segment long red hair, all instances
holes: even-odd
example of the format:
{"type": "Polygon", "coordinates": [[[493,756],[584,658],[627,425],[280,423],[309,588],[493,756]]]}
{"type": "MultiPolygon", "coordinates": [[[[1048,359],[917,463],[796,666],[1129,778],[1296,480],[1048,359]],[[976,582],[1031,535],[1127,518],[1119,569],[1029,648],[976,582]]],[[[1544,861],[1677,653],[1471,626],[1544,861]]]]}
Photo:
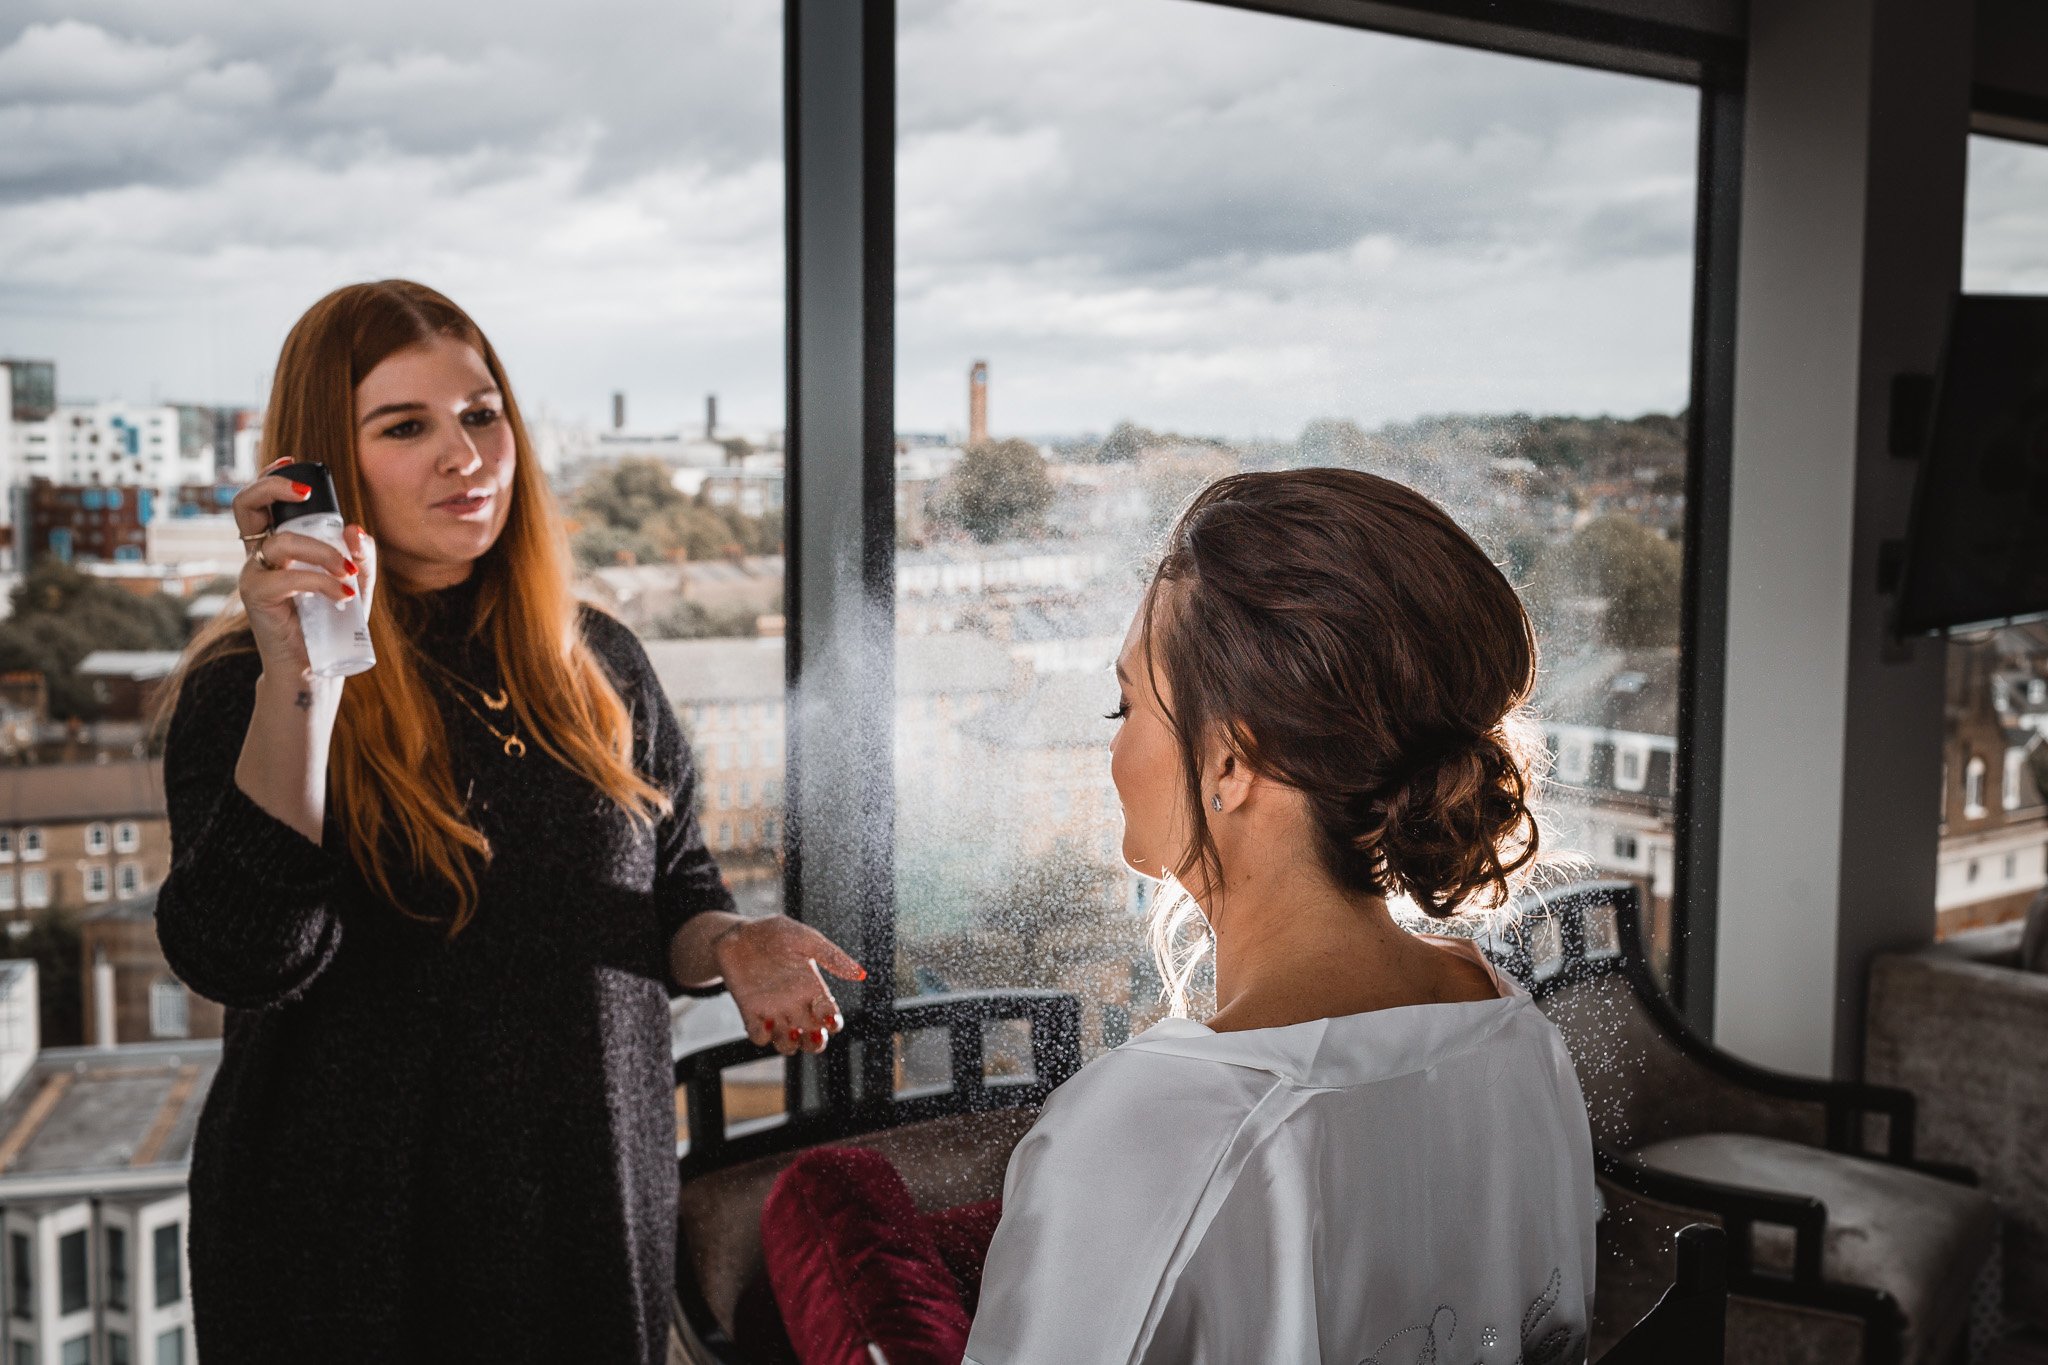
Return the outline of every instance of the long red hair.
{"type": "MultiPolygon", "coordinates": [[[[518,732],[612,798],[635,819],[649,824],[670,810],[668,795],[634,768],[632,716],[579,631],[568,542],[500,360],[475,322],[447,297],[416,282],[391,280],[341,287],[310,307],[284,342],[264,420],[265,449],[325,464],[334,478],[343,517],[376,535],[354,437],[356,385],[389,355],[440,337],[453,337],[477,349],[498,387],[517,451],[511,501],[504,529],[472,570],[480,578],[474,635],[487,642],[510,694],[518,732]]],[[[422,617],[415,590],[389,573],[381,575],[370,621],[376,666],[346,681],[330,751],[328,789],[354,862],[372,888],[408,916],[428,918],[404,907],[394,849],[413,875],[441,879],[454,890],[456,909],[446,933],[454,937],[475,916],[479,869],[492,856],[488,838],[466,821],[447,756],[447,735],[412,641],[422,617]]],[[[162,692],[157,719],[168,718],[185,677],[206,659],[255,648],[246,614],[233,602],[188,645],[176,677],[162,692]]]]}

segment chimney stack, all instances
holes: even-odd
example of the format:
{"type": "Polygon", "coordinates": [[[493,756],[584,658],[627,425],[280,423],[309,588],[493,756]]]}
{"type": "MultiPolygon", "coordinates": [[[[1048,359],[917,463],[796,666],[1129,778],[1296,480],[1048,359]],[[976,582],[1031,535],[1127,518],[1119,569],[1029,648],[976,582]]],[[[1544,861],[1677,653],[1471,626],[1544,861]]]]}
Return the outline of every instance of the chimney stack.
{"type": "Polygon", "coordinates": [[[612,422],[614,430],[623,430],[625,423],[625,406],[626,396],[623,391],[615,391],[612,397],[612,405],[613,413],[612,422]]]}
{"type": "Polygon", "coordinates": [[[706,404],[706,414],[705,437],[707,441],[716,440],[717,414],[717,398],[715,393],[707,395],[706,404]]]}
{"type": "Polygon", "coordinates": [[[978,360],[971,367],[970,380],[969,444],[981,444],[989,439],[987,412],[988,362],[978,360]]]}

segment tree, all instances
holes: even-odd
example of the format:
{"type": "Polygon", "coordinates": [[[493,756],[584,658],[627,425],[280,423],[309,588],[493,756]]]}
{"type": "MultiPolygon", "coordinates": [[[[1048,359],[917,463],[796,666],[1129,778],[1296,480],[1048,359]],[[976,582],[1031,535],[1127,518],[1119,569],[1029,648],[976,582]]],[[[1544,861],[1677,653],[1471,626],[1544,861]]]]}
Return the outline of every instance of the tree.
{"type": "Polygon", "coordinates": [[[586,525],[605,525],[621,531],[638,532],[656,515],[688,503],[686,497],[674,487],[670,469],[659,461],[650,459],[623,459],[610,468],[594,471],[578,490],[576,506],[586,525]]]}
{"type": "Polygon", "coordinates": [[[987,543],[1037,529],[1054,496],[1054,488],[1044,460],[1033,445],[1019,439],[972,444],[948,479],[952,486],[950,501],[957,522],[978,541],[987,543]]]}
{"type": "Polygon", "coordinates": [[[1126,462],[1135,460],[1142,451],[1158,443],[1159,436],[1126,420],[1118,423],[1095,451],[1094,459],[1098,462],[1126,462]]]}
{"type": "Polygon", "coordinates": [[[89,684],[75,675],[76,666],[93,650],[178,650],[187,640],[182,599],[160,594],[141,597],[56,560],[38,564],[12,594],[12,616],[0,624],[0,671],[21,669],[43,673],[48,683],[51,715],[58,719],[94,719],[102,709],[89,684]]]}
{"type": "Polygon", "coordinates": [[[1356,422],[1346,419],[1318,418],[1309,422],[1304,428],[1298,443],[1300,459],[1304,464],[1366,469],[1374,442],[1356,422]]]}
{"type": "Polygon", "coordinates": [[[1606,604],[1602,630],[1608,644],[1621,648],[1676,645],[1680,619],[1682,558],[1681,547],[1629,518],[1609,515],[1589,522],[1563,548],[1554,581],[1575,593],[1600,597],[1606,604]]]}

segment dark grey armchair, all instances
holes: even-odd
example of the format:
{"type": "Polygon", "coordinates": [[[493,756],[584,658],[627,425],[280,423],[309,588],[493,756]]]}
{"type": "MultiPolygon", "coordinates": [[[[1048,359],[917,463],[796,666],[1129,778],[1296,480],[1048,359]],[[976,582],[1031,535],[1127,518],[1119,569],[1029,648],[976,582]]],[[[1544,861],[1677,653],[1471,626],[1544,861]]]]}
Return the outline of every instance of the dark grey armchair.
{"type": "Polygon", "coordinates": [[[1594,1355],[1646,1311],[1664,1282],[1663,1250],[1683,1224],[1710,1221],[1728,1233],[1728,1358],[1731,1362],[1864,1361],[1871,1365],[1941,1365],[1961,1346],[1998,1240],[1998,1212],[1964,1169],[1915,1160],[1915,1100],[1900,1089],[1792,1077],[1744,1063],[1699,1037],[1668,1004],[1645,965],[1634,886],[1594,882],[1526,904],[1519,933],[1489,946],[1560,1028],[1574,1057],[1589,1109],[1603,1202],[1594,1355]]]}

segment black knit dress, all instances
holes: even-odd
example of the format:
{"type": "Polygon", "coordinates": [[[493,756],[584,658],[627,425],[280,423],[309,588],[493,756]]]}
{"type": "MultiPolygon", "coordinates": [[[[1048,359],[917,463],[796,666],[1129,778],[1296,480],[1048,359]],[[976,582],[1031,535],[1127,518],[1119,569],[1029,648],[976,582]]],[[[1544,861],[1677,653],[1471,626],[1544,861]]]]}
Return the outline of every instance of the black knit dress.
{"type": "MultiPolygon", "coordinates": [[[[217,658],[189,677],[170,726],[164,768],[175,858],[158,898],[158,931],[169,965],[192,989],[227,1006],[223,1057],[195,1135],[190,1182],[192,1302],[199,1356],[210,1365],[324,1361],[659,1362],[665,1359],[675,1251],[676,1168],[667,945],[690,915],[732,907],[692,812],[695,775],[677,720],[635,636],[612,618],[583,606],[579,626],[634,713],[637,765],[674,798],[675,814],[650,832],[531,741],[517,759],[441,684],[456,785],[493,848],[474,920],[456,938],[405,917],[370,891],[346,853],[331,803],[322,846],[260,809],[233,781],[261,666],[254,652],[217,658]]],[[[460,640],[478,601],[476,578],[432,594],[422,648],[486,689],[498,686],[485,650],[460,640]]],[[[446,915],[453,895],[421,880],[406,897],[415,912],[446,915]]]]}

